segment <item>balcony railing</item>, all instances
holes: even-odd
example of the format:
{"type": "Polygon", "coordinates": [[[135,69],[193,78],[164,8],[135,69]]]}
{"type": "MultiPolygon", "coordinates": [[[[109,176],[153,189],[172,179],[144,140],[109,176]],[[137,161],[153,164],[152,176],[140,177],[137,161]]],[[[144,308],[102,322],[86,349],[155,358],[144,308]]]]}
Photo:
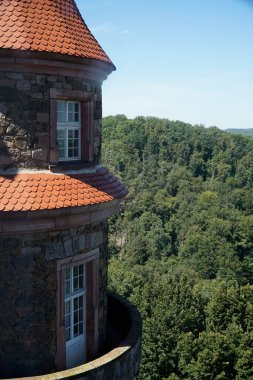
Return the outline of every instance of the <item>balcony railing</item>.
{"type": "Polygon", "coordinates": [[[108,323],[107,352],[102,356],[92,361],[71,369],[42,376],[19,378],[19,380],[45,380],[68,379],[91,380],[133,380],[138,372],[140,361],[141,339],[141,318],[139,313],[135,307],[124,299],[114,294],[108,294],[108,323]]]}

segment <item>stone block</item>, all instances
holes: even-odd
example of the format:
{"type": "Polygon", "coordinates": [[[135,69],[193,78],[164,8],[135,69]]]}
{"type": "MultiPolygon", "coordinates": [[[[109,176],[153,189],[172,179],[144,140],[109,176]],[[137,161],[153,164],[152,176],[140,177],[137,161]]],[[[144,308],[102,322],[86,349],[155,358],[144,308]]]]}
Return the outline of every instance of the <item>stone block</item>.
{"type": "Polygon", "coordinates": [[[2,140],[1,136],[0,138],[0,150],[1,154],[8,154],[8,151],[7,146],[8,148],[6,141],[2,140]]]}
{"type": "Polygon", "coordinates": [[[16,134],[18,130],[18,126],[14,125],[16,124],[11,123],[8,127],[6,131],[6,134],[11,134],[9,135],[13,134],[16,134]]]}
{"type": "Polygon", "coordinates": [[[52,149],[50,151],[50,162],[51,166],[53,164],[57,164],[59,160],[59,158],[58,151],[56,151],[52,149]]]}
{"type": "Polygon", "coordinates": [[[5,102],[1,102],[0,105],[0,110],[1,116],[0,121],[1,125],[3,121],[3,117],[4,119],[6,115],[8,110],[8,106],[5,102]]]}
{"type": "Polygon", "coordinates": [[[24,79],[31,80],[29,81],[35,80],[36,76],[35,74],[29,73],[24,73],[23,76],[24,74],[24,79]]]}
{"type": "Polygon", "coordinates": [[[43,99],[43,94],[40,92],[33,92],[31,95],[33,99],[43,99]]]}
{"type": "Polygon", "coordinates": [[[72,255],[73,253],[72,239],[69,239],[64,241],[64,246],[65,254],[67,257],[72,255]]]}
{"type": "Polygon", "coordinates": [[[8,86],[8,82],[3,82],[2,86],[0,83],[0,102],[15,102],[15,103],[20,101],[20,97],[15,87],[16,86],[16,82],[8,79],[4,79],[1,81],[10,81],[9,85],[8,86]]]}
{"type": "Polygon", "coordinates": [[[73,252],[77,252],[79,249],[79,241],[78,237],[74,237],[72,241],[73,241],[73,252]]]}
{"type": "MultiPolygon", "coordinates": [[[[32,303],[33,305],[34,301],[37,303],[39,302],[36,297],[32,297],[31,295],[27,295],[23,294],[25,295],[17,296],[15,299],[15,305],[18,307],[27,307],[29,310],[32,303]]],[[[25,317],[27,314],[27,313],[23,316],[25,317]]]]}
{"type": "Polygon", "coordinates": [[[60,259],[65,257],[64,253],[65,249],[62,241],[61,240],[57,241],[58,240],[52,240],[46,247],[46,252],[45,259],[48,261],[56,259],[60,259]]]}
{"type": "Polygon", "coordinates": [[[45,161],[47,160],[47,150],[45,149],[36,149],[38,150],[33,150],[32,153],[32,158],[36,160],[45,161]]]}
{"type": "Polygon", "coordinates": [[[55,83],[54,88],[60,89],[64,88],[64,84],[60,82],[56,82],[58,83],[55,83]]]}
{"type": "MultiPolygon", "coordinates": [[[[15,310],[19,318],[25,318],[27,314],[29,314],[31,310],[31,306],[30,304],[28,305],[17,305],[17,308],[16,306],[15,310]]],[[[20,323],[16,325],[15,324],[14,331],[19,334],[21,333],[22,334],[23,332],[24,331],[21,329],[25,327],[21,324],[23,323],[20,323]]]]}
{"type": "Polygon", "coordinates": [[[27,80],[18,80],[17,83],[17,89],[23,91],[30,91],[31,89],[31,82],[27,80]]]}
{"type": "Polygon", "coordinates": [[[39,135],[38,138],[38,147],[39,149],[43,149],[43,150],[48,148],[49,146],[49,136],[46,134],[42,135],[39,135]]]}
{"type": "Polygon", "coordinates": [[[0,86],[7,87],[15,88],[16,82],[15,80],[11,79],[0,79],[0,86]]]}
{"type": "Polygon", "coordinates": [[[66,83],[66,77],[62,76],[58,76],[57,78],[57,82],[61,82],[66,83]]]}
{"type": "Polygon", "coordinates": [[[42,254],[41,253],[41,248],[39,247],[26,247],[21,249],[21,254],[26,255],[42,254]]]}
{"type": "Polygon", "coordinates": [[[33,119],[33,115],[31,111],[29,110],[22,110],[22,112],[20,114],[19,119],[23,121],[24,122],[25,122],[30,119],[33,119]]]}
{"type": "Polygon", "coordinates": [[[3,155],[0,152],[0,169],[5,169],[13,163],[13,158],[9,156],[3,155]]]}
{"type": "Polygon", "coordinates": [[[12,72],[8,72],[5,74],[6,78],[11,79],[20,80],[24,79],[24,75],[21,73],[12,72]]]}
{"type": "Polygon", "coordinates": [[[47,123],[49,122],[49,113],[44,113],[44,112],[42,113],[38,112],[37,115],[37,120],[38,122],[47,123]]]}
{"type": "Polygon", "coordinates": [[[103,242],[103,233],[104,232],[101,231],[97,232],[89,233],[87,237],[86,244],[86,248],[89,249],[93,249],[100,246],[103,242]]]}
{"type": "Polygon", "coordinates": [[[64,89],[67,90],[71,90],[72,89],[72,85],[67,83],[64,83],[63,86],[64,89]]]}
{"type": "Polygon", "coordinates": [[[26,149],[28,144],[27,145],[27,140],[21,139],[15,139],[13,144],[14,148],[15,148],[19,149],[24,150],[26,149]]]}
{"type": "Polygon", "coordinates": [[[35,82],[32,83],[45,84],[46,82],[46,78],[48,78],[44,75],[36,75],[36,77],[35,82]]]}
{"type": "Polygon", "coordinates": [[[73,82],[73,90],[82,90],[82,84],[80,80],[76,79],[74,79],[73,82]]]}
{"type": "Polygon", "coordinates": [[[32,100],[30,103],[30,108],[37,112],[42,113],[49,113],[50,109],[49,108],[49,104],[48,102],[43,100],[44,101],[38,100],[32,100]]]}
{"type": "Polygon", "coordinates": [[[73,228],[69,230],[69,236],[72,237],[76,237],[77,236],[77,232],[76,228],[73,228]]]}
{"type": "Polygon", "coordinates": [[[80,250],[82,250],[86,248],[86,234],[84,233],[82,234],[80,234],[79,239],[79,246],[80,250]]]}
{"type": "Polygon", "coordinates": [[[52,76],[48,76],[47,81],[50,82],[57,82],[57,76],[51,75],[52,76]]]}
{"type": "Polygon", "coordinates": [[[28,151],[22,152],[22,160],[26,161],[24,162],[26,163],[30,161],[32,156],[32,155],[31,151],[27,150],[28,151]]]}
{"type": "Polygon", "coordinates": [[[49,123],[44,123],[36,121],[32,121],[31,124],[31,130],[41,134],[43,133],[47,133],[49,129],[49,123]]]}

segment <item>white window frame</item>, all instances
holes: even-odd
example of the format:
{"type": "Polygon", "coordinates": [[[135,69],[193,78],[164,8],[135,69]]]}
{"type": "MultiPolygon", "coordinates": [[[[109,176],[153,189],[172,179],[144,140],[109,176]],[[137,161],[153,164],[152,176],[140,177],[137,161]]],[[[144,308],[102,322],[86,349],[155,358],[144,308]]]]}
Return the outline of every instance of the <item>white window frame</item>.
{"type": "MultiPolygon", "coordinates": [[[[66,100],[57,100],[57,133],[61,131],[64,133],[64,157],[60,157],[60,153],[59,156],[59,161],[73,161],[80,160],[81,158],[81,104],[79,101],[71,100],[72,101],[66,100]],[[70,157],[68,152],[69,148],[69,132],[71,132],[72,131],[78,131],[78,153],[75,157],[70,157]],[[69,121],[69,105],[72,104],[77,104],[79,105],[78,114],[78,121],[69,121]],[[64,104],[65,108],[65,112],[66,120],[64,121],[59,121],[58,118],[58,104],[61,104],[59,103],[64,104]]],[[[59,138],[57,135],[58,146],[59,146],[59,138]]]]}
{"type": "Polygon", "coordinates": [[[86,360],[86,318],[87,300],[86,302],[87,287],[86,280],[87,276],[85,263],[78,263],[66,267],[64,271],[64,279],[65,277],[64,286],[65,322],[66,334],[65,333],[66,345],[66,367],[71,368],[75,366],[83,364],[86,360]],[[78,275],[74,276],[74,269],[77,268],[78,275]],[[69,284],[69,291],[66,292],[67,281],[69,284]],[[67,325],[66,317],[68,317],[69,324],[67,325]],[[80,276],[80,267],[82,267],[82,273],[80,276]],[[80,277],[82,281],[82,286],[80,286],[80,277]],[[82,299],[82,305],[80,308],[80,302],[82,299]],[[76,279],[77,283],[77,286],[74,285],[76,279]],[[75,303],[78,303],[77,308],[75,307],[75,303]],[[75,323],[75,316],[77,317],[77,321],[75,323]],[[77,330],[75,334],[75,325],[77,330]],[[69,276],[67,280],[67,272],[69,276]],[[68,329],[69,334],[66,333],[68,329]]]}
{"type": "Polygon", "coordinates": [[[86,308],[85,312],[86,334],[86,340],[84,343],[85,357],[89,359],[91,354],[93,355],[98,352],[98,322],[99,318],[98,315],[99,283],[99,248],[75,256],[71,256],[57,261],[57,349],[56,360],[57,370],[65,370],[67,365],[66,358],[67,343],[66,338],[65,309],[65,269],[69,267],[84,264],[86,276],[86,308]],[[88,326],[87,327],[88,319],[92,317],[92,321],[93,330],[87,330],[88,326]],[[90,264],[92,264],[92,268],[91,270],[90,264]]]}
{"type": "MultiPolygon", "coordinates": [[[[71,305],[70,310],[71,314],[70,319],[70,339],[66,339],[66,342],[75,338],[85,333],[84,328],[81,334],[80,334],[79,330],[77,335],[75,337],[74,330],[74,326],[75,324],[73,318],[74,309],[73,302],[74,304],[74,299],[78,297],[83,297],[83,317],[82,321],[84,326],[85,324],[86,311],[85,306],[85,300],[87,289],[86,280],[87,276],[86,271],[86,265],[83,263],[79,263],[66,267],[64,271],[65,275],[65,298],[64,296],[65,303],[70,302],[71,305]],[[74,287],[74,268],[79,267],[82,266],[83,268],[82,278],[83,286],[79,287],[75,290],[74,287]],[[69,283],[69,291],[70,292],[66,293],[66,284],[67,280],[69,283]],[[68,270],[70,275],[69,280],[66,279],[66,275],[68,270]]],[[[78,319],[78,323],[80,323],[79,317],[78,319]]],[[[65,311],[65,317],[66,315],[66,309],[65,311]]],[[[79,274],[78,279],[80,276],[79,274]]]]}

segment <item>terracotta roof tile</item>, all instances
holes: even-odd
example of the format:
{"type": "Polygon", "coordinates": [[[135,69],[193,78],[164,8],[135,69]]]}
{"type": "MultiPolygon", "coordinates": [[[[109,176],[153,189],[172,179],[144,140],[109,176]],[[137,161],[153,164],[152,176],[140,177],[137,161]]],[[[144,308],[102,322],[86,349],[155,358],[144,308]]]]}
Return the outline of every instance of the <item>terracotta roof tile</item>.
{"type": "Polygon", "coordinates": [[[7,176],[0,175],[0,211],[30,211],[83,206],[107,202],[125,197],[127,190],[116,178],[109,173],[107,169],[101,168],[94,173],[77,174],[73,175],[36,173],[34,174],[30,173],[18,174],[14,176],[7,176]]]}
{"type": "Polygon", "coordinates": [[[79,12],[74,0],[9,0],[0,2],[0,47],[9,49],[28,50],[49,52],[63,54],[85,58],[90,58],[102,61],[107,63],[111,63],[109,58],[88,29],[79,12]]]}

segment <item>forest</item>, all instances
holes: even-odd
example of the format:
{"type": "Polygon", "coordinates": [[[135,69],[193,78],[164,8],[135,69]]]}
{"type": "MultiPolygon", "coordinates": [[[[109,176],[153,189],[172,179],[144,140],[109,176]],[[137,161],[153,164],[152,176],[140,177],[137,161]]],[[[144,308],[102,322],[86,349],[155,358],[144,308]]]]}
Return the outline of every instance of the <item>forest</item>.
{"type": "Polygon", "coordinates": [[[103,162],[128,188],[129,192],[120,214],[110,219],[109,260],[109,288],[121,294],[138,307],[143,320],[142,362],[138,380],[223,380],[227,379],[246,380],[253,379],[253,158],[253,138],[228,133],[215,127],[207,128],[165,119],[139,117],[130,119],[123,115],[103,118],[103,162]]]}
{"type": "Polygon", "coordinates": [[[238,134],[250,137],[253,137],[253,128],[249,128],[243,129],[232,128],[230,129],[225,130],[230,133],[238,134]]]}

